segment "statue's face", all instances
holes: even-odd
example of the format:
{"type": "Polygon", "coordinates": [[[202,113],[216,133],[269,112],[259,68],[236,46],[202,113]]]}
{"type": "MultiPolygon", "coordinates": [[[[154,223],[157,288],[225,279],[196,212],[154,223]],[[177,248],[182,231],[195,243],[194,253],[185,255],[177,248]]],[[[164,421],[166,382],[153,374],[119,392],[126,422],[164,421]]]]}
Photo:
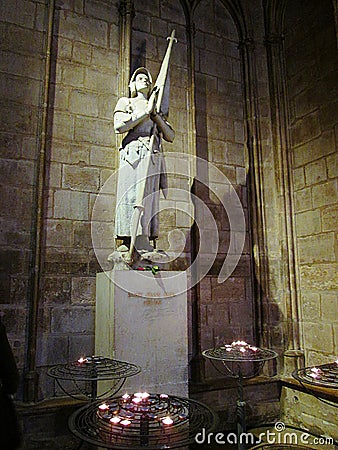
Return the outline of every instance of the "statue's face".
{"type": "Polygon", "coordinates": [[[136,89],[137,92],[144,92],[148,93],[150,88],[150,81],[147,75],[148,74],[142,73],[137,74],[137,75],[135,79],[136,89]]]}

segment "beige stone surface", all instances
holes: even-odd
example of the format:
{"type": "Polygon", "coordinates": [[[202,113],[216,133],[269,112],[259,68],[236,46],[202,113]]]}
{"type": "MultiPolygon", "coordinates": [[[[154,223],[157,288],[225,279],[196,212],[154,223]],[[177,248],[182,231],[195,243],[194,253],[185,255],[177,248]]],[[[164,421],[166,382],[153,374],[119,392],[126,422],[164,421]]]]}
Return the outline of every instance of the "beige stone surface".
{"type": "Polygon", "coordinates": [[[187,280],[185,272],[161,272],[155,277],[149,272],[141,272],[129,270],[118,270],[108,273],[97,274],[96,325],[95,352],[99,354],[139,365],[142,369],[141,373],[127,380],[123,388],[126,392],[162,392],[186,397],[188,393],[188,329],[187,306],[187,280]]]}

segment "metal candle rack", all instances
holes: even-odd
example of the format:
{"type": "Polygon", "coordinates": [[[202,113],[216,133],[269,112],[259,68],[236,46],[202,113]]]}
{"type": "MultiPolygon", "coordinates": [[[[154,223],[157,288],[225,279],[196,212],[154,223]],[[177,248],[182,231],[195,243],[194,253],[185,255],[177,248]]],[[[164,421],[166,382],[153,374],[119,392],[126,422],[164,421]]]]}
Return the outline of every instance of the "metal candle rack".
{"type": "Polygon", "coordinates": [[[292,373],[293,377],[299,381],[299,382],[313,385],[323,387],[334,389],[338,389],[338,360],[337,362],[316,366],[312,366],[299,369],[292,373]]]}
{"type": "Polygon", "coordinates": [[[218,367],[216,366],[215,361],[220,361],[224,369],[223,374],[229,377],[237,379],[238,392],[237,405],[237,422],[238,450],[245,450],[245,445],[242,441],[241,437],[246,431],[246,426],[245,409],[246,403],[243,394],[243,380],[256,377],[261,371],[266,361],[277,358],[278,354],[273,350],[252,346],[243,341],[240,341],[230,344],[202,351],[203,356],[209,359],[215,368],[219,371],[218,367]]]}
{"type": "Polygon", "coordinates": [[[213,429],[217,422],[215,414],[205,405],[194,400],[165,394],[136,393],[131,395],[126,394],[121,397],[114,398],[107,400],[103,404],[98,401],[90,404],[73,413],[69,420],[70,430],[80,439],[96,446],[112,449],[146,448],[150,450],[177,448],[185,447],[193,442],[197,433],[203,428],[208,432],[213,429]]]}
{"type": "Polygon", "coordinates": [[[54,379],[62,391],[67,395],[73,398],[83,400],[94,400],[101,397],[109,395],[115,395],[122,387],[127,377],[138,374],[141,370],[139,366],[129,363],[99,356],[92,356],[81,358],[77,361],[62,365],[57,365],[52,367],[48,370],[47,374],[54,379]],[[106,391],[99,395],[97,389],[99,381],[109,381],[109,387],[106,391]]]}

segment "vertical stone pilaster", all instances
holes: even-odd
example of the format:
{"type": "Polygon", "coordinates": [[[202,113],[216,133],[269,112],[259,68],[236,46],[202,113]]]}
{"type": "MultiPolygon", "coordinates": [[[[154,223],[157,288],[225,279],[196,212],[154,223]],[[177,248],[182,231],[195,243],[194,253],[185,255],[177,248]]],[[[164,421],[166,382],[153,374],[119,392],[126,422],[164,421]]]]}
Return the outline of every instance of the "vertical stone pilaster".
{"type": "MultiPolygon", "coordinates": [[[[201,347],[200,331],[201,315],[200,311],[201,305],[201,298],[200,285],[199,283],[193,287],[191,294],[191,319],[190,328],[191,326],[192,352],[190,366],[191,377],[192,381],[197,383],[203,381],[205,377],[205,362],[200,351],[204,350],[201,347]]],[[[192,155],[196,155],[196,102],[195,63],[195,38],[196,32],[193,18],[189,15],[187,23],[188,58],[189,60],[188,67],[190,86],[188,100],[188,152],[192,155]]],[[[191,235],[191,261],[196,257],[198,244],[198,231],[194,226],[191,235]]],[[[190,167],[191,173],[191,180],[195,179],[198,169],[195,163],[194,167],[190,167]]]]}
{"type": "Polygon", "coordinates": [[[260,136],[260,127],[259,120],[257,82],[255,53],[255,42],[249,37],[245,37],[240,43],[240,48],[242,63],[243,79],[245,94],[246,138],[246,145],[248,153],[249,173],[248,172],[251,203],[250,201],[249,213],[251,217],[252,235],[252,244],[255,276],[254,277],[254,296],[256,303],[256,336],[258,345],[269,347],[270,343],[268,324],[270,323],[269,316],[269,308],[264,308],[264,303],[269,299],[269,280],[267,266],[267,251],[266,238],[264,230],[266,230],[263,191],[262,154],[262,146],[260,136]]]}
{"type": "Polygon", "coordinates": [[[120,19],[119,23],[120,31],[120,53],[119,64],[120,68],[119,87],[119,92],[121,96],[123,92],[126,96],[128,93],[128,85],[130,77],[131,46],[132,30],[132,22],[135,15],[134,0],[121,0],[119,6],[120,19]]]}
{"type": "Polygon", "coordinates": [[[270,32],[265,41],[267,51],[268,63],[268,67],[270,74],[270,91],[272,110],[272,128],[275,152],[278,165],[279,178],[281,186],[279,190],[283,193],[280,202],[280,209],[283,213],[282,220],[282,232],[281,243],[282,247],[286,249],[286,258],[284,272],[286,276],[283,277],[287,327],[286,331],[287,349],[285,363],[285,370],[289,373],[290,369],[288,361],[295,361],[293,371],[299,364],[299,358],[303,355],[300,351],[301,345],[301,340],[299,324],[299,308],[296,267],[295,266],[295,237],[293,220],[294,216],[293,209],[291,177],[291,168],[292,166],[290,158],[288,127],[288,112],[286,100],[285,75],[285,71],[283,53],[283,35],[270,32]]]}
{"type": "MultiPolygon", "coordinates": [[[[128,86],[131,74],[130,72],[131,58],[132,27],[132,22],[135,15],[134,0],[121,0],[118,8],[120,16],[119,19],[119,32],[120,36],[119,53],[119,69],[118,90],[119,96],[123,95],[128,96],[128,86]]],[[[116,148],[120,147],[122,139],[121,135],[116,134],[116,148]]],[[[118,167],[118,152],[115,152],[116,158],[115,167],[118,167]]]]}

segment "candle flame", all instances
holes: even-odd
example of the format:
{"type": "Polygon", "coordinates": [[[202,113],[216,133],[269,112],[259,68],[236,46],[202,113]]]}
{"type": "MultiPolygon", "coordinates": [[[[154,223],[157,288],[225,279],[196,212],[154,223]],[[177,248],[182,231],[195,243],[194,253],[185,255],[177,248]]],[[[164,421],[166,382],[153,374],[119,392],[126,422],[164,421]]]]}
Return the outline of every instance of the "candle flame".
{"type": "Polygon", "coordinates": [[[117,416],[113,417],[110,419],[110,421],[111,423],[116,424],[121,422],[121,418],[117,416]]]}
{"type": "Polygon", "coordinates": [[[102,411],[104,411],[110,408],[109,407],[106,403],[102,403],[104,404],[99,405],[99,409],[102,411]]]}
{"type": "Polygon", "coordinates": [[[125,426],[129,426],[131,423],[131,421],[127,419],[123,419],[125,420],[121,420],[120,423],[121,425],[125,426]]]}
{"type": "Polygon", "coordinates": [[[162,423],[165,425],[171,425],[173,424],[173,420],[168,416],[162,419],[162,423]]]}
{"type": "Polygon", "coordinates": [[[237,340],[239,341],[233,341],[231,345],[234,346],[248,346],[248,343],[245,341],[237,340]]]}
{"type": "Polygon", "coordinates": [[[78,360],[78,363],[83,364],[81,363],[87,362],[87,358],[80,357],[78,360]]]}

